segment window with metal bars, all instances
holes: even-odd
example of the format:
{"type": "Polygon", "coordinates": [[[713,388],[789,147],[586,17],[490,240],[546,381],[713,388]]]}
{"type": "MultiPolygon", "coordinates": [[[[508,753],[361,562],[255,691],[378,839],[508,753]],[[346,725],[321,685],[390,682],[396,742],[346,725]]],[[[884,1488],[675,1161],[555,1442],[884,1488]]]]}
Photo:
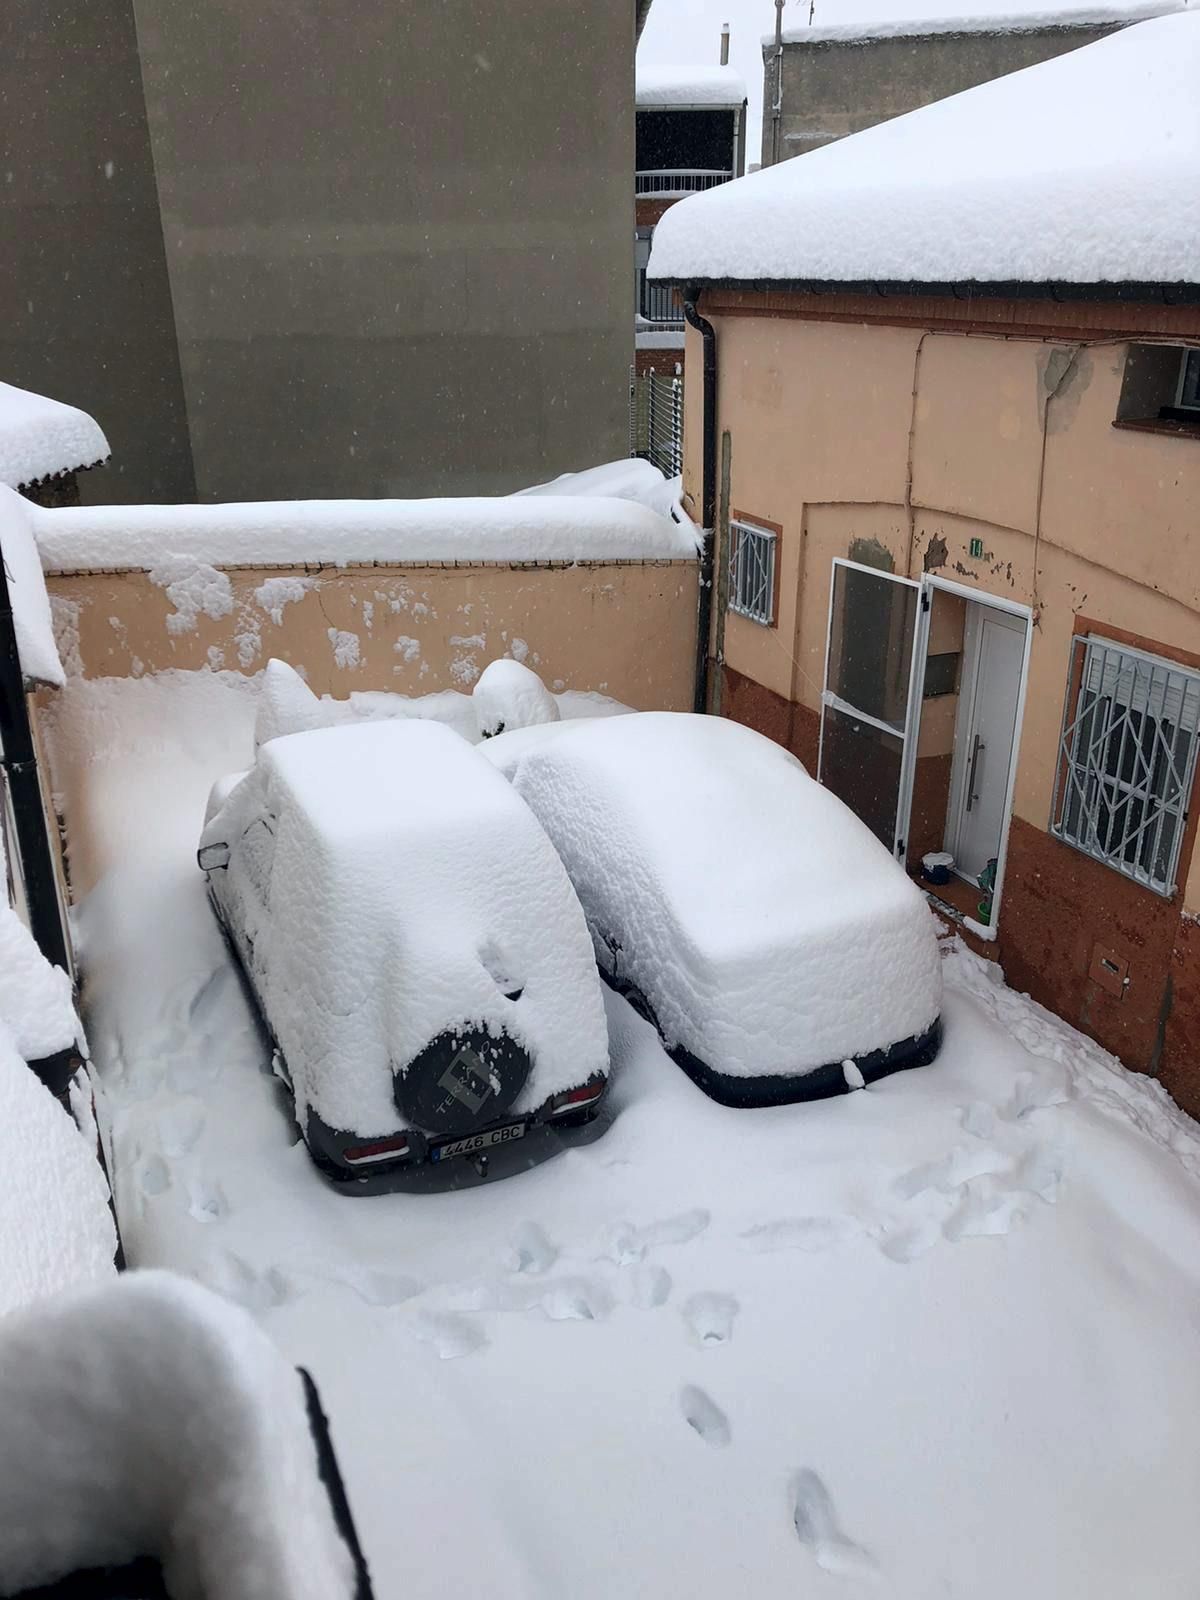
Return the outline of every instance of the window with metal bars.
{"type": "Polygon", "coordinates": [[[1200,674],[1167,660],[1093,636],[1075,640],[1050,831],[1059,838],[1164,897],[1175,891],[1200,741],[1200,674]]]}
{"type": "Polygon", "coordinates": [[[1176,407],[1183,410],[1200,413],[1200,350],[1187,350],[1182,356],[1175,400],[1176,407]]]}
{"type": "Polygon", "coordinates": [[[756,622],[770,626],[775,620],[776,533],[745,521],[730,520],[730,539],[729,609],[756,622]]]}

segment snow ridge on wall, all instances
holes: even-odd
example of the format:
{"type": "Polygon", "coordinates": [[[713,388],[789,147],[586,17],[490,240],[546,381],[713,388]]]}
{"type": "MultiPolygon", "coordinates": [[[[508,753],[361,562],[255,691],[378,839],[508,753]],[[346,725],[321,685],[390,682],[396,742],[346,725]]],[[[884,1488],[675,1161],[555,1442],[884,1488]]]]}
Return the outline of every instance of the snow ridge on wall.
{"type": "Polygon", "coordinates": [[[15,488],[45,478],[97,464],[110,454],[107,438],[95,420],[79,408],[0,382],[0,482],[15,488]]]}
{"type": "MultiPolygon", "coordinates": [[[[1022,13],[944,16],[795,26],[783,29],[783,43],[791,45],[813,45],[831,43],[864,43],[891,38],[925,37],[950,34],[1007,34],[1069,28],[1084,28],[1131,23],[1186,9],[1186,0],[1130,0],[1126,3],[1099,4],[1072,8],[1049,8],[1022,13]]],[[[774,34],[763,34],[763,46],[774,46],[774,34]]]]}

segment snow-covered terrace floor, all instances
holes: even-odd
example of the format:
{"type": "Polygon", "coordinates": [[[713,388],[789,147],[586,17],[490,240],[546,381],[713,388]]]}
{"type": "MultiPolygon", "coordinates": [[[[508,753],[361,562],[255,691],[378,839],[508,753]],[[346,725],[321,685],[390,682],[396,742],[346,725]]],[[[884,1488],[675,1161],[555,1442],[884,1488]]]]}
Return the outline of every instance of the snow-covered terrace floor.
{"type": "Polygon", "coordinates": [[[483,1591],[497,1597],[848,1596],[990,1600],[1195,1600],[1195,1500],[1200,1483],[1200,1131],[1153,1084],[1132,1077],[960,950],[947,950],[946,1044],[937,1064],[834,1102],[751,1113],[718,1108],[688,1083],[625,1003],[610,999],[613,1122],[601,1139],[505,1181],[453,1194],[349,1199],[329,1191],[292,1137],[259,1031],[205,902],[193,852],[209,781],[248,760],[254,701],[229,678],[69,685],[60,704],[56,748],[89,751],[89,828],[111,872],[82,907],[89,1032],[115,1110],[119,1209],[131,1261],[180,1268],[252,1306],[288,1354],[312,1369],[321,1387],[380,1600],[483,1591]]]}

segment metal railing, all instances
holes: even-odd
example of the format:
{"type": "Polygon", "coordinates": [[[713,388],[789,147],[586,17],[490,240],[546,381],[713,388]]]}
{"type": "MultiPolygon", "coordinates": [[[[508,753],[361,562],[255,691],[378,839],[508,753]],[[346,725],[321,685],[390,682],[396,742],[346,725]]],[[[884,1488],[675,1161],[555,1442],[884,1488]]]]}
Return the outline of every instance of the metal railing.
{"type": "Polygon", "coordinates": [[[630,368],[630,456],[650,460],[668,479],[677,476],[682,471],[682,436],[683,382],[681,377],[652,372],[640,374],[630,368]]]}
{"type": "Polygon", "coordinates": [[[684,326],[683,312],[675,289],[669,285],[647,281],[644,269],[637,269],[636,312],[644,321],[655,324],[657,328],[681,330],[684,326]]]}
{"type": "Polygon", "coordinates": [[[678,168],[637,171],[635,175],[635,193],[637,197],[669,197],[685,195],[708,189],[729,181],[733,175],[730,169],[695,169],[678,168]]]}

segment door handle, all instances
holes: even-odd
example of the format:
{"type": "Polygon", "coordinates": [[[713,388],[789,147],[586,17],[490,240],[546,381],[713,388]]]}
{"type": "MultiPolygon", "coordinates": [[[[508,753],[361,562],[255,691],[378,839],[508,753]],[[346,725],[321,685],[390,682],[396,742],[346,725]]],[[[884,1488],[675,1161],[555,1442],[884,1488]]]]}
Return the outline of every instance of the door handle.
{"type": "Polygon", "coordinates": [[[967,789],[966,811],[970,812],[977,797],[975,788],[978,764],[980,755],[986,748],[985,743],[977,733],[974,737],[967,789]]]}

